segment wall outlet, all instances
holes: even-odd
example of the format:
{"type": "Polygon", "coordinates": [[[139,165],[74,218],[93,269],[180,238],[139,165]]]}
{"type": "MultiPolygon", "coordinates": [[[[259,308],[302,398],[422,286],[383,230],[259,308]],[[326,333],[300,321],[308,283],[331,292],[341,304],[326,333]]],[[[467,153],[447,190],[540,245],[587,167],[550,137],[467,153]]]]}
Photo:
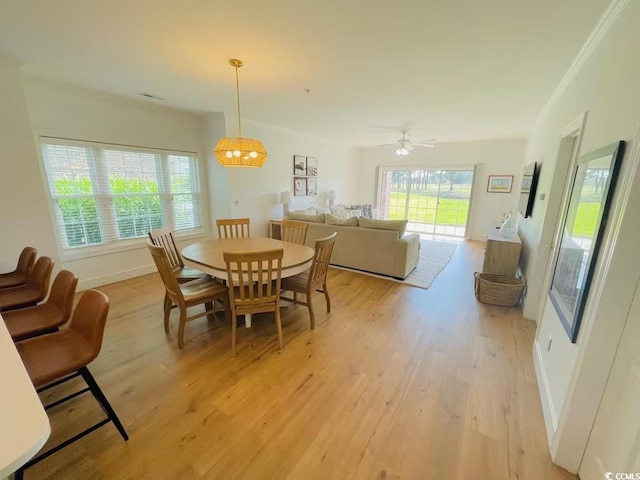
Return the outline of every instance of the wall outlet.
{"type": "Polygon", "coordinates": [[[547,352],[550,352],[553,340],[551,335],[549,335],[548,338],[547,352]]]}

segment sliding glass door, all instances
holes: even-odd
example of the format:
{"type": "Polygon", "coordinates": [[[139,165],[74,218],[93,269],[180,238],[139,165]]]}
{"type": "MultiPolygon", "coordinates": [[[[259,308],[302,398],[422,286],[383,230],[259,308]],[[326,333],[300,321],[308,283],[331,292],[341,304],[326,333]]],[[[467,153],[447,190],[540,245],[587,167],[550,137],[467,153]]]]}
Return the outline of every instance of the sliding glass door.
{"type": "Polygon", "coordinates": [[[409,221],[407,230],[422,233],[450,235],[465,237],[467,227],[473,180],[473,169],[432,170],[422,169],[398,169],[381,167],[378,185],[378,206],[381,217],[387,219],[405,219],[409,221]]]}

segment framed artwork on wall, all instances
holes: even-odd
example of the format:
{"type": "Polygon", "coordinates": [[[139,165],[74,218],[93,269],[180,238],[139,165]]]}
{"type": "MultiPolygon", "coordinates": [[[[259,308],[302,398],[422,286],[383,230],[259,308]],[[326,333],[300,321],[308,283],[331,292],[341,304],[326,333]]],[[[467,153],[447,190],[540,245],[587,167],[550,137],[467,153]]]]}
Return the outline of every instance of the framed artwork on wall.
{"type": "Polygon", "coordinates": [[[307,178],[301,177],[294,177],[294,196],[303,196],[307,195],[307,178]]]}
{"type": "Polygon", "coordinates": [[[554,260],[553,273],[549,295],[554,308],[572,343],[576,342],[590,287],[595,268],[599,248],[603,238],[615,185],[626,142],[620,141],[580,157],[574,170],[570,197],[564,216],[557,254],[554,260]]]}
{"type": "Polygon", "coordinates": [[[307,176],[307,161],[305,156],[294,155],[293,159],[294,175],[301,176],[307,176]]]}
{"type": "Polygon", "coordinates": [[[318,173],[318,161],[316,158],[310,157],[306,157],[306,175],[316,177],[318,173]]]}
{"type": "Polygon", "coordinates": [[[313,177],[306,178],[307,182],[307,186],[306,193],[308,196],[313,196],[317,195],[317,178],[313,177]]]}
{"type": "Polygon", "coordinates": [[[489,175],[487,188],[487,192],[492,193],[509,193],[512,191],[513,175],[489,175]]]}

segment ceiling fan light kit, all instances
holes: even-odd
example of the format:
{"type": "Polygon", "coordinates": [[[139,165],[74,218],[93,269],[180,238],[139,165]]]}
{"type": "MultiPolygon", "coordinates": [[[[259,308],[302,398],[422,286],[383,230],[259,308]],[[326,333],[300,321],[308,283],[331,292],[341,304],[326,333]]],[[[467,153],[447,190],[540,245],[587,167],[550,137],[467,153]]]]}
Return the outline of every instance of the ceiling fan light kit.
{"type": "Polygon", "coordinates": [[[263,165],[267,157],[267,152],[260,140],[242,137],[238,72],[238,68],[243,67],[243,61],[236,59],[232,59],[228,61],[235,70],[236,80],[237,105],[238,119],[238,137],[226,137],[219,140],[214,150],[214,153],[220,164],[225,167],[243,167],[258,168],[263,165]]]}

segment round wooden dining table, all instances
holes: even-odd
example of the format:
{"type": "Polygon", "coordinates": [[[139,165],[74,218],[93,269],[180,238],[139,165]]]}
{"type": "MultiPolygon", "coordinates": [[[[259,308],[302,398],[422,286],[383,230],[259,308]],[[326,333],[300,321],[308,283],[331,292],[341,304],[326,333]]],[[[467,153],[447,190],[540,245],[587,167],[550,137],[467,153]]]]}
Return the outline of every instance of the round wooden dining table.
{"type": "MultiPolygon", "coordinates": [[[[182,256],[186,262],[212,276],[224,280],[228,280],[226,264],[223,257],[223,252],[250,253],[268,250],[283,249],[281,278],[292,276],[305,271],[310,268],[314,253],[313,249],[307,246],[274,239],[258,237],[241,238],[210,239],[189,245],[182,250],[182,256]]],[[[245,325],[248,329],[251,325],[251,315],[245,315],[245,325]]]]}

